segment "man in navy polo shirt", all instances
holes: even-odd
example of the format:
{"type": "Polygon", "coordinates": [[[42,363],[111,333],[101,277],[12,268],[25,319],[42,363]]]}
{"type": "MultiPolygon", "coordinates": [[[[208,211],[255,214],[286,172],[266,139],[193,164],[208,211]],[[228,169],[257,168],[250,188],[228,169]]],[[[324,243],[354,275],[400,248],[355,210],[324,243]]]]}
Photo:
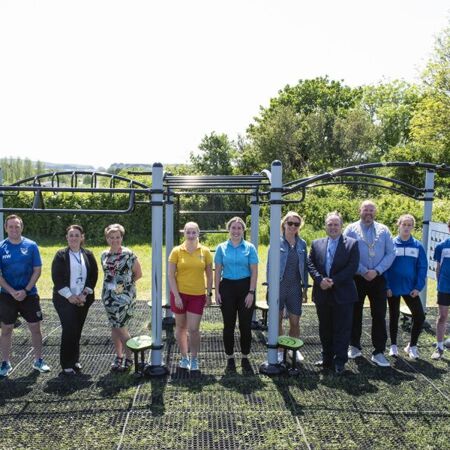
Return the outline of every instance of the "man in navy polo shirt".
{"type": "Polygon", "coordinates": [[[0,242],[0,299],[1,335],[0,344],[3,360],[0,367],[0,377],[7,377],[12,370],[10,359],[12,334],[19,312],[27,322],[30,330],[35,359],[32,366],[35,370],[42,372],[50,371],[49,367],[42,358],[42,337],[40,327],[42,316],[36,287],[36,283],[40,276],[42,263],[37,244],[33,241],[22,236],[23,222],[19,216],[11,215],[6,218],[5,225],[5,230],[8,236],[5,240],[0,242]]]}

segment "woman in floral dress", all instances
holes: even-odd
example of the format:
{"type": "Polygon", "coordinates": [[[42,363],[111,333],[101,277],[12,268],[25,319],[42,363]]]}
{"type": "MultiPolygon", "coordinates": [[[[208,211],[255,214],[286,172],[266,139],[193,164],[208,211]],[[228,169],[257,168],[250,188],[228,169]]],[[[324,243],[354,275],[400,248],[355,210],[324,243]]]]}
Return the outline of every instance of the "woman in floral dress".
{"type": "Polygon", "coordinates": [[[112,224],[105,228],[105,238],[111,249],[103,251],[101,258],[101,263],[104,273],[104,280],[102,292],[102,298],[111,328],[111,334],[116,353],[115,358],[111,366],[111,371],[122,371],[130,369],[133,365],[132,354],[125,344],[130,337],[127,324],[132,316],[136,299],[136,287],[135,282],[142,277],[141,266],[135,254],[129,248],[121,247],[125,230],[121,224],[112,224]]]}

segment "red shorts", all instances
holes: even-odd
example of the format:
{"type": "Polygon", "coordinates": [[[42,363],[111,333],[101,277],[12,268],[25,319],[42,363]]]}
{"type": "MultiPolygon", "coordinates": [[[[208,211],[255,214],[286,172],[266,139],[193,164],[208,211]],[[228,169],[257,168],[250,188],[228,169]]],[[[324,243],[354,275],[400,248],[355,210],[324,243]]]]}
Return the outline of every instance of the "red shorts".
{"type": "Polygon", "coordinates": [[[170,301],[171,311],[176,314],[184,314],[188,312],[195,314],[202,315],[206,303],[206,299],[205,295],[192,295],[181,293],[179,293],[183,303],[183,308],[179,309],[175,304],[175,298],[172,292],[170,292],[170,301]]]}

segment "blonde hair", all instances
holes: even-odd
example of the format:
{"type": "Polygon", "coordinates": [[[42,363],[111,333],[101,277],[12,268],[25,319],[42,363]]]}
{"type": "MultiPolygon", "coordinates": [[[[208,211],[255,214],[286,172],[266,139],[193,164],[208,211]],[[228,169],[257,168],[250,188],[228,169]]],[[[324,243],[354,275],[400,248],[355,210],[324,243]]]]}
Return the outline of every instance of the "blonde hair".
{"type": "Polygon", "coordinates": [[[125,233],[125,230],[123,226],[117,223],[115,224],[111,224],[106,227],[104,231],[105,237],[106,237],[113,232],[119,232],[121,235],[123,237],[125,233]]]}
{"type": "Polygon", "coordinates": [[[399,226],[401,225],[403,221],[407,220],[411,220],[413,225],[413,227],[415,227],[416,221],[414,217],[410,214],[404,214],[399,217],[397,222],[397,226],[399,226]]]}
{"type": "Polygon", "coordinates": [[[187,228],[195,228],[198,234],[200,234],[200,230],[199,226],[196,222],[190,221],[192,222],[188,222],[184,225],[183,232],[186,232],[187,228]]]}
{"type": "Polygon", "coordinates": [[[293,211],[289,211],[283,217],[281,221],[281,227],[280,225],[281,231],[282,234],[284,231],[284,226],[286,222],[287,222],[289,217],[294,217],[298,219],[299,219],[300,224],[298,228],[299,231],[303,226],[304,225],[304,221],[303,219],[297,212],[293,211]]]}
{"type": "Polygon", "coordinates": [[[244,232],[246,229],[246,225],[242,218],[236,216],[232,218],[226,223],[226,226],[227,230],[230,230],[231,225],[236,222],[241,224],[243,228],[244,232]]]}

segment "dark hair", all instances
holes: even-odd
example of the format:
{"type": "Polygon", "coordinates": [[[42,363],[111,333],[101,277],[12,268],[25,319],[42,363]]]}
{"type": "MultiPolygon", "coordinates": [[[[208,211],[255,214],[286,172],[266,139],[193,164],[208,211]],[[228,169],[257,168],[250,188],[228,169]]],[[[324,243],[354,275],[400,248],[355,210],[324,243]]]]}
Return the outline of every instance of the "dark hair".
{"type": "Polygon", "coordinates": [[[78,224],[71,224],[73,225],[69,225],[66,229],[66,233],[67,233],[72,229],[77,229],[82,234],[84,234],[84,231],[82,226],[78,224]]]}

